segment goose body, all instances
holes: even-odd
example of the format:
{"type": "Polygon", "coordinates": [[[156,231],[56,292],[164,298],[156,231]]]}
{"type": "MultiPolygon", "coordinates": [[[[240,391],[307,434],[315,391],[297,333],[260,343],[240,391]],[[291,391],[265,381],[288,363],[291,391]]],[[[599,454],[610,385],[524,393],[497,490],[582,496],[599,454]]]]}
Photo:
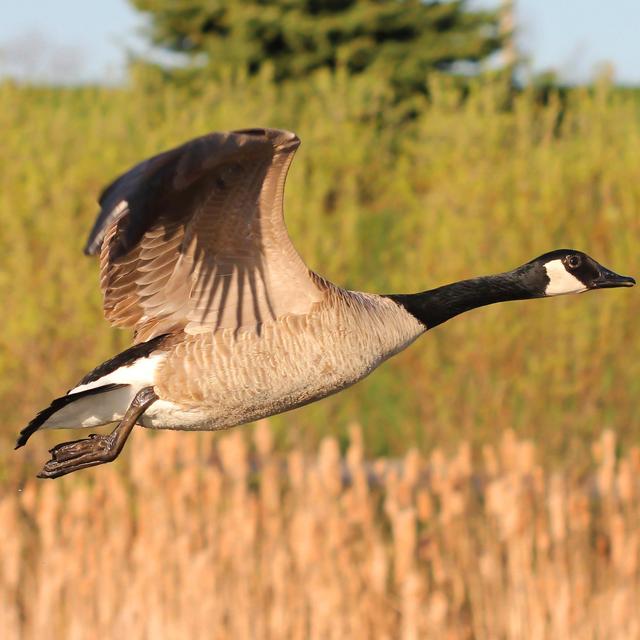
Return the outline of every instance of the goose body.
{"type": "Polygon", "coordinates": [[[326,299],[305,316],[289,316],[265,324],[260,335],[248,331],[235,336],[231,330],[186,337],[166,352],[166,357],[157,368],[154,385],[161,399],[147,410],[140,420],[142,426],[179,429],[216,429],[225,428],[279,413],[325,397],[359,381],[386,359],[404,348],[425,330],[415,319],[389,300],[380,297],[337,290],[327,290],[326,299]],[[367,331],[357,330],[365,324],[367,331]]]}
{"type": "Polygon", "coordinates": [[[344,290],[308,270],[293,246],[284,226],[282,205],[286,173],[300,140],[291,132],[267,129],[254,129],[210,134],[142,162],[115,180],[100,196],[101,210],[87,243],[86,253],[99,254],[105,316],[113,325],[134,328],[134,346],[101,365],[35,417],[19,435],[18,447],[40,428],[91,427],[119,421],[113,434],[57,445],[41,476],[54,477],[116,458],[134,424],[156,429],[218,430],[269,416],[312,402],[354,384],[429,329],[467,310],[497,302],[581,292],[589,289],[633,285],[635,280],[610,272],[581,251],[555,250],[506,273],[467,280],[415,294],[382,295],[344,290]]]}

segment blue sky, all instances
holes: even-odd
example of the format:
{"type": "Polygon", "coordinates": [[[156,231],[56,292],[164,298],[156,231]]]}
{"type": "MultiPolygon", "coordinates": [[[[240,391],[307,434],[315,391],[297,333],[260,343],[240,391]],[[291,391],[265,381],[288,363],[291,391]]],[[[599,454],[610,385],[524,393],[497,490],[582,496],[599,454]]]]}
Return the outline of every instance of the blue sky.
{"type": "MultiPolygon", "coordinates": [[[[113,83],[123,79],[127,48],[145,52],[146,46],[139,33],[145,21],[123,0],[0,0],[0,73],[53,81],[73,82],[87,80],[113,83]]],[[[593,77],[595,69],[604,62],[613,63],[616,81],[640,85],[640,0],[516,0],[519,33],[518,46],[529,57],[534,70],[554,68],[566,82],[584,82],[593,77]]],[[[475,6],[496,6],[498,0],[473,0],[475,6]]]]}

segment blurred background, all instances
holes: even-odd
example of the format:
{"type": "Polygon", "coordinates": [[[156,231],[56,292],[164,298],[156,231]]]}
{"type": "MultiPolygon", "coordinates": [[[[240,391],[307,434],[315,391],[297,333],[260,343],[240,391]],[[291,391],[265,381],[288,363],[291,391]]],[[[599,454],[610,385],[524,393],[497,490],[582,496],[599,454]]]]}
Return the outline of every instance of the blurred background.
{"type": "Polygon", "coordinates": [[[4,7],[0,33],[0,293],[4,309],[0,348],[0,400],[5,416],[0,431],[0,513],[10,534],[0,541],[0,625],[13,637],[85,637],[346,638],[623,638],[640,637],[640,448],[640,336],[637,291],[620,290],[479,309],[433,331],[354,388],[305,408],[225,434],[135,432],[119,462],[49,483],[33,479],[52,445],[83,432],[38,433],[23,451],[12,453],[15,435],[35,414],[95,366],[129,344],[131,335],[110,328],[102,316],[97,263],[81,254],[101,188],[136,161],[210,130],[271,126],[295,130],[303,141],[290,173],[285,204],[289,231],[309,267],[346,288],[385,293],[423,290],[462,278],[507,270],[553,248],[576,247],[623,274],[640,275],[640,52],[637,41],[640,7],[634,0],[432,2],[389,0],[112,0],[99,3],[34,0],[4,7]]]}

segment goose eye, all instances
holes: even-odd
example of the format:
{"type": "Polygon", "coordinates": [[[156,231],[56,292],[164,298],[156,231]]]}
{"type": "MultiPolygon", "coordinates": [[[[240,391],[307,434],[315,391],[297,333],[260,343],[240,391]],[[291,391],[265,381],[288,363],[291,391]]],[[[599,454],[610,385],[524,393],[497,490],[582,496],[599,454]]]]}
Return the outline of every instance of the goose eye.
{"type": "Polygon", "coordinates": [[[574,254],[574,255],[569,256],[567,259],[567,264],[571,269],[575,269],[579,267],[580,266],[582,261],[580,256],[574,254]]]}

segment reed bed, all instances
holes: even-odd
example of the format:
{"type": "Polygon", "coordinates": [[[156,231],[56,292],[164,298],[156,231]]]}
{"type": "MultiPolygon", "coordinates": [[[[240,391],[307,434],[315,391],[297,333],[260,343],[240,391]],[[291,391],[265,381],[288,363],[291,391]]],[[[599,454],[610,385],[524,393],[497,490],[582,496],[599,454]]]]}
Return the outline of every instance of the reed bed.
{"type": "Polygon", "coordinates": [[[0,626],[3,638],[32,638],[275,639],[524,639],[627,639],[640,637],[640,451],[637,447],[618,458],[614,433],[606,431],[593,444],[589,474],[544,470],[537,446],[507,431],[496,446],[485,445],[476,457],[467,442],[449,457],[437,448],[424,458],[413,448],[402,458],[366,459],[360,428],[351,425],[349,445],[343,456],[336,440],[327,436],[313,455],[298,449],[278,453],[271,428],[264,421],[252,432],[238,430],[219,436],[179,433],[150,434],[139,430],[131,444],[136,454],[120,463],[52,482],[20,479],[25,469],[13,467],[0,498],[0,626]]]}

